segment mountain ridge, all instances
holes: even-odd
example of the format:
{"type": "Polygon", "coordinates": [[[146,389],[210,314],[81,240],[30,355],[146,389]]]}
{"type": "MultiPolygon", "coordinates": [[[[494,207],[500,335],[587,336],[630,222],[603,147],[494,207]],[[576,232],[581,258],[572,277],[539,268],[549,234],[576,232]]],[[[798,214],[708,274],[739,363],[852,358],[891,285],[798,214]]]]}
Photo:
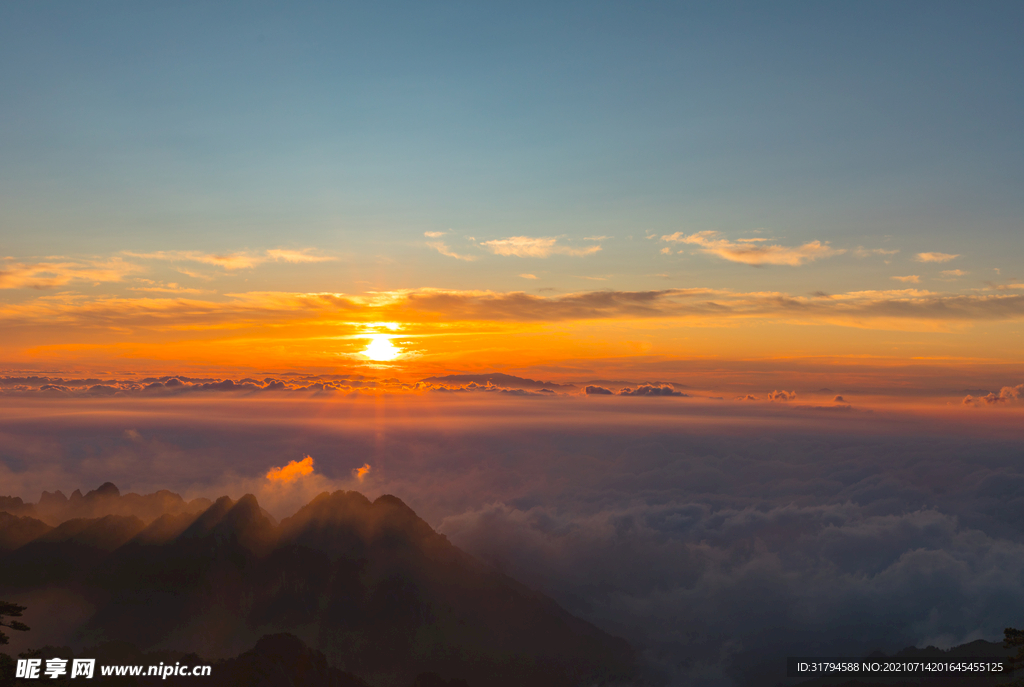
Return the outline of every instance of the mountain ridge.
{"type": "Polygon", "coordinates": [[[265,514],[254,496],[218,499],[200,513],[167,512],[147,523],[135,516],[107,515],[99,518],[70,520],[44,531],[46,523],[14,516],[0,517],[0,541],[20,542],[37,530],[40,536],[0,552],[0,599],[57,591],[76,594],[92,611],[66,631],[60,643],[81,645],[128,640],[143,650],[180,650],[214,658],[238,656],[265,635],[290,633],[326,656],[331,663],[379,687],[404,685],[421,672],[463,676],[472,684],[569,686],[629,680],[636,674],[635,658],[627,643],[564,611],[557,603],[458,549],[395,496],[383,495],[372,501],[355,491],[323,492],[279,524],[265,514]]]}

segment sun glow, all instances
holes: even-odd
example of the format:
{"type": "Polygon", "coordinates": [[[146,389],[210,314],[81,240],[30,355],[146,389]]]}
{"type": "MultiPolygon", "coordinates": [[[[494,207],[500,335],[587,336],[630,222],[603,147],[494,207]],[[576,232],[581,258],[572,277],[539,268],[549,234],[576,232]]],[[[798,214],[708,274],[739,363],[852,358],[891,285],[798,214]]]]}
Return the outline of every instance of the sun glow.
{"type": "Polygon", "coordinates": [[[389,336],[378,334],[370,337],[370,342],[367,346],[361,353],[372,361],[387,361],[394,360],[402,354],[402,350],[394,345],[391,341],[389,336]]]}

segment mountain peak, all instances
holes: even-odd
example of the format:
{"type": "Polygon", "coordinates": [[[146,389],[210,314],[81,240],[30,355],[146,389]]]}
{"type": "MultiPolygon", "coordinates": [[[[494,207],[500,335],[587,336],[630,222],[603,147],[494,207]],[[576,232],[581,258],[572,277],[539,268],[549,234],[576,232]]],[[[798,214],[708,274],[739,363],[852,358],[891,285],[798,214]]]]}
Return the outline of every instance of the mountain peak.
{"type": "Polygon", "coordinates": [[[87,493],[85,498],[117,497],[121,496],[119,489],[112,482],[106,482],[95,490],[87,493]]]}
{"type": "Polygon", "coordinates": [[[211,539],[220,543],[235,542],[252,551],[261,551],[266,549],[275,537],[274,524],[263,512],[256,498],[251,494],[246,494],[236,502],[224,495],[192,522],[179,537],[184,540],[211,539]]]}

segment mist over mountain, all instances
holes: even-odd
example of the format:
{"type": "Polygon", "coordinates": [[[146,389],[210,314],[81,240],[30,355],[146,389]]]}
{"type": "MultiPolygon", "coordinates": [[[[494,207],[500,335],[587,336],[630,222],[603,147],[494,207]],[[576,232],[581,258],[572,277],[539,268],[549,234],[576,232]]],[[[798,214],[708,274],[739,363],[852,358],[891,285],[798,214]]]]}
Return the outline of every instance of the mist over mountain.
{"type": "Polygon", "coordinates": [[[28,515],[0,514],[0,598],[46,607],[64,620],[39,635],[47,643],[83,646],[125,641],[143,650],[178,650],[214,659],[242,655],[266,635],[289,633],[326,657],[330,664],[376,685],[406,686],[423,672],[463,679],[472,685],[576,685],[624,682],[636,677],[631,647],[568,613],[552,601],[454,547],[395,496],[384,495],[373,501],[354,491],[323,493],[277,525],[249,494],[236,501],[224,496],[200,512],[192,512],[170,494],[126,500],[107,485],[82,499],[103,500],[109,511],[153,513],[158,503],[168,510],[147,521],[133,513],[68,519],[54,526],[28,515]]]}
{"type": "Polygon", "coordinates": [[[131,493],[122,495],[115,484],[107,482],[96,489],[83,494],[77,489],[68,497],[59,490],[52,492],[44,491],[38,503],[26,503],[20,497],[0,496],[0,510],[16,516],[27,516],[51,525],[57,525],[74,518],[96,518],[110,515],[133,516],[148,522],[166,514],[200,513],[213,503],[207,498],[197,498],[187,503],[180,495],[164,490],[146,495],[131,493]]]}

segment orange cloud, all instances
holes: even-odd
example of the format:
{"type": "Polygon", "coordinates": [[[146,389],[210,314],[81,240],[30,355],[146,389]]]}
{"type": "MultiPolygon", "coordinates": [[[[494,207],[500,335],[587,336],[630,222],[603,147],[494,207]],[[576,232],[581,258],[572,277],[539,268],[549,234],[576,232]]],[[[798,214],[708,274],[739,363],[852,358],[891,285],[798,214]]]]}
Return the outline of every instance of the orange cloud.
{"type": "Polygon", "coordinates": [[[314,461],[311,456],[307,455],[303,460],[299,461],[292,460],[287,465],[277,468],[272,468],[266,475],[266,479],[272,482],[283,483],[290,483],[302,477],[312,474],[314,470],[314,461]]]}
{"type": "Polygon", "coordinates": [[[369,473],[372,469],[369,463],[365,463],[362,467],[352,470],[353,474],[359,482],[363,481],[367,473],[369,473]]]}

